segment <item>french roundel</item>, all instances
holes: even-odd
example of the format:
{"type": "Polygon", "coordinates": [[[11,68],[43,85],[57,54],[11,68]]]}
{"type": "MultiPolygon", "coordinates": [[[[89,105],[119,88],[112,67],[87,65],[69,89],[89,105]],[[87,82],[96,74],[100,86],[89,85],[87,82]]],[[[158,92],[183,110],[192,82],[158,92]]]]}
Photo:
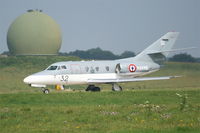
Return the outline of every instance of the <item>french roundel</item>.
{"type": "Polygon", "coordinates": [[[128,67],[130,72],[135,72],[137,68],[136,65],[132,64],[130,64],[129,67],[128,67]]]}

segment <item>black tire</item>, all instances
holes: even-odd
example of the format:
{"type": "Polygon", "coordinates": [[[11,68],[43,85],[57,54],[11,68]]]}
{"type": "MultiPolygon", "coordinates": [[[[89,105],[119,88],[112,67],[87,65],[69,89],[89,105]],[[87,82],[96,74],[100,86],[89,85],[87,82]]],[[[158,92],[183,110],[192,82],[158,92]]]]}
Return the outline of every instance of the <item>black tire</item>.
{"type": "Polygon", "coordinates": [[[86,89],[86,91],[96,92],[100,92],[98,91],[102,90],[98,87],[93,86],[95,85],[89,85],[86,89]]]}
{"type": "MultiPolygon", "coordinates": [[[[120,86],[119,85],[120,90],[117,91],[121,91],[122,91],[122,87],[120,86]]],[[[114,88],[115,87],[112,87],[112,91],[116,91],[114,88]]]]}
{"type": "Polygon", "coordinates": [[[96,87],[93,85],[89,85],[86,89],[85,91],[92,91],[93,87],[94,88],[96,87]]]}
{"type": "Polygon", "coordinates": [[[99,92],[100,92],[100,88],[99,87],[95,87],[90,91],[99,92]]]}
{"type": "Polygon", "coordinates": [[[50,90],[49,92],[49,89],[44,89],[43,92],[45,94],[49,94],[50,90]]]}

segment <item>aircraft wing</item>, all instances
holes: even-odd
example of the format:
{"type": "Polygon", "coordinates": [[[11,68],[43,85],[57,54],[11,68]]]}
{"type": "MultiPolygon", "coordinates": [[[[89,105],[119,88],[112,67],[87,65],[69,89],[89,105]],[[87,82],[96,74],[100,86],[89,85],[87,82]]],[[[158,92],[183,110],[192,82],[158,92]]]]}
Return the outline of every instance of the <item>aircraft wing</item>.
{"type": "Polygon", "coordinates": [[[88,83],[94,84],[95,83],[106,83],[104,84],[109,83],[115,83],[130,82],[137,82],[142,81],[157,80],[163,80],[175,78],[179,77],[181,76],[164,76],[162,77],[146,77],[132,78],[127,78],[113,79],[88,79],[88,83]]]}

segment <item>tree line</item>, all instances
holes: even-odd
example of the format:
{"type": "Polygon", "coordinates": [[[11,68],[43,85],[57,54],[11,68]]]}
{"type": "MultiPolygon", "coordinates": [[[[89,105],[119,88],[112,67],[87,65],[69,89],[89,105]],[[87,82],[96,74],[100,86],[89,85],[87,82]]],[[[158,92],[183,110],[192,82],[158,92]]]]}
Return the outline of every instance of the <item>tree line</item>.
{"type": "MultiPolygon", "coordinates": [[[[84,51],[85,50],[77,50],[67,53],[59,53],[59,55],[70,56],[77,56],[83,59],[87,59],[104,60],[108,60],[119,59],[133,57],[136,55],[134,52],[130,51],[124,51],[122,54],[118,55],[114,54],[110,51],[106,50],[102,50],[102,49],[98,47],[96,48],[89,49],[84,51]]],[[[200,58],[197,58],[193,57],[189,54],[185,53],[179,53],[181,54],[177,54],[169,58],[168,57],[168,61],[177,62],[200,62],[200,58]]]]}
{"type": "MultiPolygon", "coordinates": [[[[134,52],[130,51],[125,51],[121,54],[119,55],[115,54],[110,51],[106,50],[102,50],[101,48],[97,47],[98,48],[94,48],[86,50],[77,50],[73,51],[66,53],[68,52],[59,52],[58,54],[61,56],[74,56],[82,58],[80,59],[97,60],[112,60],[125,58],[134,57],[136,54],[134,52]]],[[[177,62],[200,62],[200,58],[196,58],[191,56],[190,54],[184,53],[179,53],[181,54],[177,54],[169,58],[168,57],[168,61],[177,62]]],[[[3,52],[2,55],[8,55],[9,57],[10,53],[7,51],[5,52],[3,52]]]]}
{"type": "Polygon", "coordinates": [[[77,50],[67,53],[59,53],[59,55],[66,56],[77,56],[83,59],[88,59],[103,60],[109,60],[120,59],[124,58],[133,57],[135,56],[135,53],[130,51],[124,51],[122,54],[118,55],[115,54],[110,51],[106,50],[102,50],[102,49],[98,47],[96,48],[89,49],[84,51],[85,50],[77,50]]]}
{"type": "Polygon", "coordinates": [[[177,54],[168,59],[169,61],[178,62],[200,62],[200,58],[196,58],[191,56],[190,54],[184,53],[179,53],[181,54],[177,54]]]}

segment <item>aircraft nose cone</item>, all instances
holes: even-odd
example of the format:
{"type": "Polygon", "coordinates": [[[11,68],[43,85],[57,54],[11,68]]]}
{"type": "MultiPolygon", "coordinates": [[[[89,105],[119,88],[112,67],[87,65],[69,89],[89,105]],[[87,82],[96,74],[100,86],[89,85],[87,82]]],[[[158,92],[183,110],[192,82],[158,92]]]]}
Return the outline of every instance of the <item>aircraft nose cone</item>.
{"type": "Polygon", "coordinates": [[[25,78],[24,79],[23,81],[25,82],[23,83],[30,84],[31,80],[31,77],[29,76],[25,78]]]}

